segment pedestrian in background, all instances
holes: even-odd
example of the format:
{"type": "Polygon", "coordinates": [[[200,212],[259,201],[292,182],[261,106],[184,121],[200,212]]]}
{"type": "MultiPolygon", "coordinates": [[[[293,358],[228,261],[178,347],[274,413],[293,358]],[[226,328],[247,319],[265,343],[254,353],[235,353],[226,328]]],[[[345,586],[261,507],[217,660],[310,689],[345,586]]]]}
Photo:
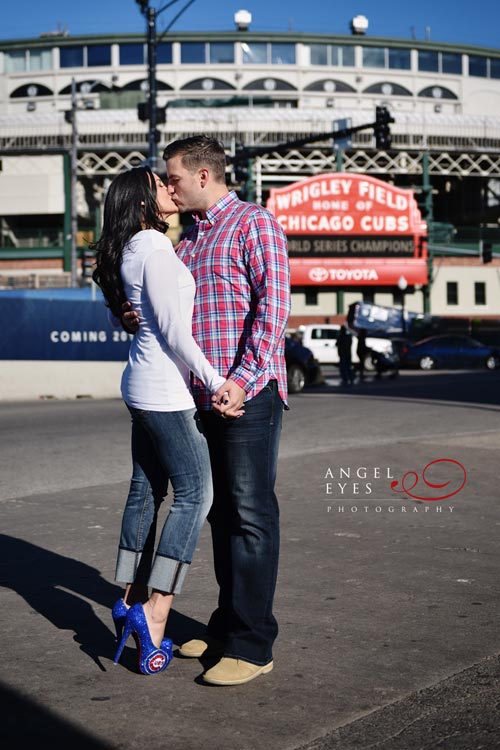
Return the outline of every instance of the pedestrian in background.
{"type": "Polygon", "coordinates": [[[339,366],[342,386],[352,385],[354,379],[352,367],[352,336],[348,331],[346,326],[342,325],[340,329],[339,336],[337,340],[337,346],[339,357],[339,366]]]}
{"type": "Polygon", "coordinates": [[[365,372],[365,359],[369,354],[370,350],[366,343],[366,329],[360,328],[357,333],[357,347],[356,351],[359,361],[359,380],[362,381],[364,380],[365,372]]]}

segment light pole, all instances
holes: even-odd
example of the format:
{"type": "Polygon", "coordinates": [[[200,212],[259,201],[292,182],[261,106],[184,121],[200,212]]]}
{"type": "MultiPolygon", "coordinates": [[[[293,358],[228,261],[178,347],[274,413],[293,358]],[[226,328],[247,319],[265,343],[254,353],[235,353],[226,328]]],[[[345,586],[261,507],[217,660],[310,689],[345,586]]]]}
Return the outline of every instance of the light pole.
{"type": "Polygon", "coordinates": [[[150,167],[154,172],[156,169],[157,147],[156,133],[157,117],[157,103],[156,98],[157,94],[156,83],[156,60],[157,56],[156,51],[157,47],[156,38],[156,10],[150,6],[146,10],[146,14],[148,27],[147,40],[148,70],[148,91],[149,113],[148,150],[148,159],[150,167]]]}
{"type": "Polygon", "coordinates": [[[175,4],[179,0],[171,0],[160,8],[158,10],[149,5],[149,0],[136,0],[147,21],[147,54],[148,76],[148,96],[147,117],[149,121],[148,138],[148,162],[151,169],[156,171],[157,150],[160,134],[156,127],[161,122],[165,122],[165,112],[161,110],[161,118],[157,105],[156,69],[157,59],[157,47],[163,37],[170,29],[175,22],[195,0],[189,0],[183,8],[176,15],[158,39],[156,35],[156,19],[163,11],[175,4]]]}
{"type": "Polygon", "coordinates": [[[71,84],[71,150],[70,154],[71,188],[71,238],[70,261],[70,269],[71,287],[77,287],[77,239],[78,223],[77,200],[77,169],[78,141],[77,118],[76,114],[77,108],[76,83],[76,79],[72,77],[71,84]]]}
{"type": "Polygon", "coordinates": [[[401,293],[402,317],[402,331],[403,335],[406,335],[406,320],[405,297],[405,293],[408,286],[408,282],[405,276],[403,275],[398,279],[397,286],[401,293]]]}
{"type": "MultiPolygon", "coordinates": [[[[78,287],[77,233],[78,229],[77,188],[78,148],[78,130],[77,113],[78,109],[77,90],[77,83],[74,77],[71,80],[71,109],[64,112],[66,122],[71,123],[70,169],[70,200],[71,206],[70,217],[70,281],[71,287],[78,287]]],[[[87,88],[87,93],[90,93],[95,85],[100,82],[96,80],[87,88]]]]}

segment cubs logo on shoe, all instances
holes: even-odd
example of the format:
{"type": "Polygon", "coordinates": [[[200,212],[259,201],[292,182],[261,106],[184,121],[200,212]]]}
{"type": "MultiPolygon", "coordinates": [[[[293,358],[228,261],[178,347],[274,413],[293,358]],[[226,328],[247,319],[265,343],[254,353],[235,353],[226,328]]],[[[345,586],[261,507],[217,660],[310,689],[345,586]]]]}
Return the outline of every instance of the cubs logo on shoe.
{"type": "Polygon", "coordinates": [[[166,665],[166,660],[165,655],[161,652],[154,652],[148,659],[146,663],[146,667],[148,671],[155,672],[161,671],[166,665]]]}
{"type": "Polygon", "coordinates": [[[171,639],[167,638],[163,639],[159,648],[152,642],[145,616],[144,614],[143,605],[139,603],[131,607],[127,612],[124,625],[123,632],[114,661],[115,665],[119,660],[125,644],[131,633],[136,641],[138,649],[138,670],[144,674],[154,674],[163,671],[168,665],[172,658],[172,651],[173,645],[171,639]]]}

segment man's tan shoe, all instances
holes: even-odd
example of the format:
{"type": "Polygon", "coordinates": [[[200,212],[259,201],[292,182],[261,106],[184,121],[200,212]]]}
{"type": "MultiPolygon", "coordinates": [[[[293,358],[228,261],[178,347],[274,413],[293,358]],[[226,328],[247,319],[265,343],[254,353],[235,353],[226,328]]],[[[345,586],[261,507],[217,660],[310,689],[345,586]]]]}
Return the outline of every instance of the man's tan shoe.
{"type": "Polygon", "coordinates": [[[223,643],[212,638],[208,637],[204,639],[193,639],[181,645],[179,652],[182,656],[192,658],[199,658],[203,656],[221,655],[225,649],[223,643]]]}
{"type": "Polygon", "coordinates": [[[208,670],[203,676],[204,681],[211,684],[224,686],[244,684],[252,680],[260,675],[269,673],[273,668],[273,663],[272,661],[265,665],[261,666],[237,659],[228,657],[223,657],[215,666],[208,670]]]}

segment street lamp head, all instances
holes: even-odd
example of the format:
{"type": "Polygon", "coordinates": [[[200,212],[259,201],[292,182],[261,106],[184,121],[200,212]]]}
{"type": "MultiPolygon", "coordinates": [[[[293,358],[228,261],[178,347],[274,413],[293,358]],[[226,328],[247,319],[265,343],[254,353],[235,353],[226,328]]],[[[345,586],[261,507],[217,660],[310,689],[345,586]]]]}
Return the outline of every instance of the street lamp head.
{"type": "Polygon", "coordinates": [[[238,10],[234,15],[234,21],[239,31],[247,31],[252,21],[252,14],[246,10],[238,10]]]}
{"type": "Polygon", "coordinates": [[[354,35],[365,35],[368,29],[369,23],[367,18],[361,14],[357,16],[353,17],[350,24],[351,32],[354,35]]]}

